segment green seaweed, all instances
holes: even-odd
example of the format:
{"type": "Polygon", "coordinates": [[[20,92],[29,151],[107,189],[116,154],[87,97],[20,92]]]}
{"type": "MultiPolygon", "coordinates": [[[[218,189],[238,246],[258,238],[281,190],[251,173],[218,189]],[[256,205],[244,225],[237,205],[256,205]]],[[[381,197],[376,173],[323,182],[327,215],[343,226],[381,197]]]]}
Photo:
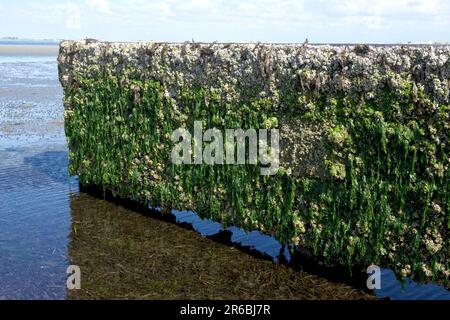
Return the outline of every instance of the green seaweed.
{"type": "Polygon", "coordinates": [[[366,267],[373,263],[393,268],[400,277],[408,276],[421,281],[429,279],[448,281],[449,251],[448,230],[450,226],[449,142],[437,138],[448,133],[450,107],[444,104],[434,109],[424,93],[416,94],[410,85],[400,94],[387,88],[374,100],[365,102],[340,92],[330,93],[324,91],[312,92],[297,90],[286,83],[286,95],[280,94],[281,103],[273,97],[246,96],[246,101],[226,101],[218,89],[202,87],[190,88],[178,93],[179,98],[176,102],[165,95],[164,85],[156,81],[133,79],[124,84],[121,78],[106,75],[90,79],[76,77],[77,89],[66,93],[66,130],[70,151],[70,173],[78,176],[81,184],[101,186],[123,197],[165,208],[194,210],[201,216],[249,230],[257,229],[274,235],[282,243],[308,249],[327,263],[366,267]],[[325,178],[293,176],[283,167],[275,176],[260,176],[258,167],[250,165],[173,165],[169,159],[173,144],[169,138],[172,131],[182,126],[193,132],[194,121],[202,121],[204,127],[215,127],[223,131],[227,128],[276,128],[284,114],[304,121],[325,120],[331,127],[326,143],[327,153],[323,160],[329,175],[325,178]]]}

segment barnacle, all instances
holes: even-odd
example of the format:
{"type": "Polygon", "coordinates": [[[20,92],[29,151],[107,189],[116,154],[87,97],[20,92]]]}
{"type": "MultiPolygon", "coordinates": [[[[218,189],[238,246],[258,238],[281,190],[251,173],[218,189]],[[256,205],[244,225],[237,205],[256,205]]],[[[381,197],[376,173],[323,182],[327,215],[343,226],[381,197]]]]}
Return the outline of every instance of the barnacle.
{"type": "Polygon", "coordinates": [[[61,44],[60,79],[65,91],[65,123],[70,153],[70,173],[79,176],[80,184],[95,184],[125,197],[146,201],[156,206],[195,210],[202,216],[251,230],[255,228],[274,235],[283,243],[304,246],[331,264],[364,265],[378,263],[395,269],[400,277],[408,276],[417,279],[448,279],[449,271],[450,182],[448,133],[450,126],[449,107],[450,47],[295,46],[258,44],[170,44],[148,43],[121,44],[89,43],[65,41],[61,44]],[[273,176],[261,176],[253,165],[174,165],[170,162],[171,132],[180,127],[192,130],[194,121],[202,121],[204,126],[214,126],[222,131],[233,128],[281,128],[281,147],[280,172],[273,176]]]}

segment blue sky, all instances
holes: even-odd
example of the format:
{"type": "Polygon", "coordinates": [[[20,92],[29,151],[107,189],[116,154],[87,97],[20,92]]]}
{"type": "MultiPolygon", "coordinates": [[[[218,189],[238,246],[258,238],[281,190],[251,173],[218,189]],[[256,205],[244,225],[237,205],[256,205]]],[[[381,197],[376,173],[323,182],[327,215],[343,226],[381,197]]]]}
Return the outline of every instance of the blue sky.
{"type": "Polygon", "coordinates": [[[15,36],[23,38],[42,38],[79,39],[90,37],[106,40],[118,40],[129,41],[136,40],[181,41],[191,40],[202,41],[230,41],[301,42],[307,37],[310,42],[331,43],[356,42],[390,43],[405,42],[427,42],[431,41],[450,42],[450,0],[240,0],[68,0],[45,0],[39,1],[17,0],[0,0],[0,36],[15,36]]]}

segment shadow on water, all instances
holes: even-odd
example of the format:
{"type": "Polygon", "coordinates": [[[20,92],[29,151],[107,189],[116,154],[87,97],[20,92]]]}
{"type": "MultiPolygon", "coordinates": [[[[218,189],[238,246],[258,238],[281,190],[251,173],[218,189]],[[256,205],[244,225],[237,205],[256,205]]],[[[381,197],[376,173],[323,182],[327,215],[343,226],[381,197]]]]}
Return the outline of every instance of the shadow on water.
{"type": "Polygon", "coordinates": [[[54,181],[60,183],[67,183],[69,178],[68,175],[68,151],[49,151],[30,156],[24,158],[24,163],[30,166],[39,172],[45,175],[54,181]]]}

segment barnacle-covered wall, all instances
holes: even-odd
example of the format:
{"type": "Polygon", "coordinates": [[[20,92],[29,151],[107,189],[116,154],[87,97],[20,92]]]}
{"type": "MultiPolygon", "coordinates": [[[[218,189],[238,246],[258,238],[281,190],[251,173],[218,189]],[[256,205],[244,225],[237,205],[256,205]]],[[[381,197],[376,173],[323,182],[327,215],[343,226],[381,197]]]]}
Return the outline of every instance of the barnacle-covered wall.
{"type": "Polygon", "coordinates": [[[129,43],[77,42],[67,41],[61,44],[59,60],[60,79],[65,91],[65,124],[70,153],[70,173],[78,176],[81,184],[99,186],[120,196],[161,207],[194,210],[202,216],[250,230],[256,229],[272,234],[285,244],[307,249],[326,263],[366,267],[372,263],[393,268],[399,276],[407,276],[420,280],[449,280],[450,176],[450,114],[449,99],[450,77],[450,46],[329,46],[261,44],[129,43]],[[171,133],[180,126],[192,130],[195,121],[203,121],[204,128],[280,128],[280,170],[273,176],[262,176],[255,165],[173,165],[170,158],[172,148],[171,133]]]}

